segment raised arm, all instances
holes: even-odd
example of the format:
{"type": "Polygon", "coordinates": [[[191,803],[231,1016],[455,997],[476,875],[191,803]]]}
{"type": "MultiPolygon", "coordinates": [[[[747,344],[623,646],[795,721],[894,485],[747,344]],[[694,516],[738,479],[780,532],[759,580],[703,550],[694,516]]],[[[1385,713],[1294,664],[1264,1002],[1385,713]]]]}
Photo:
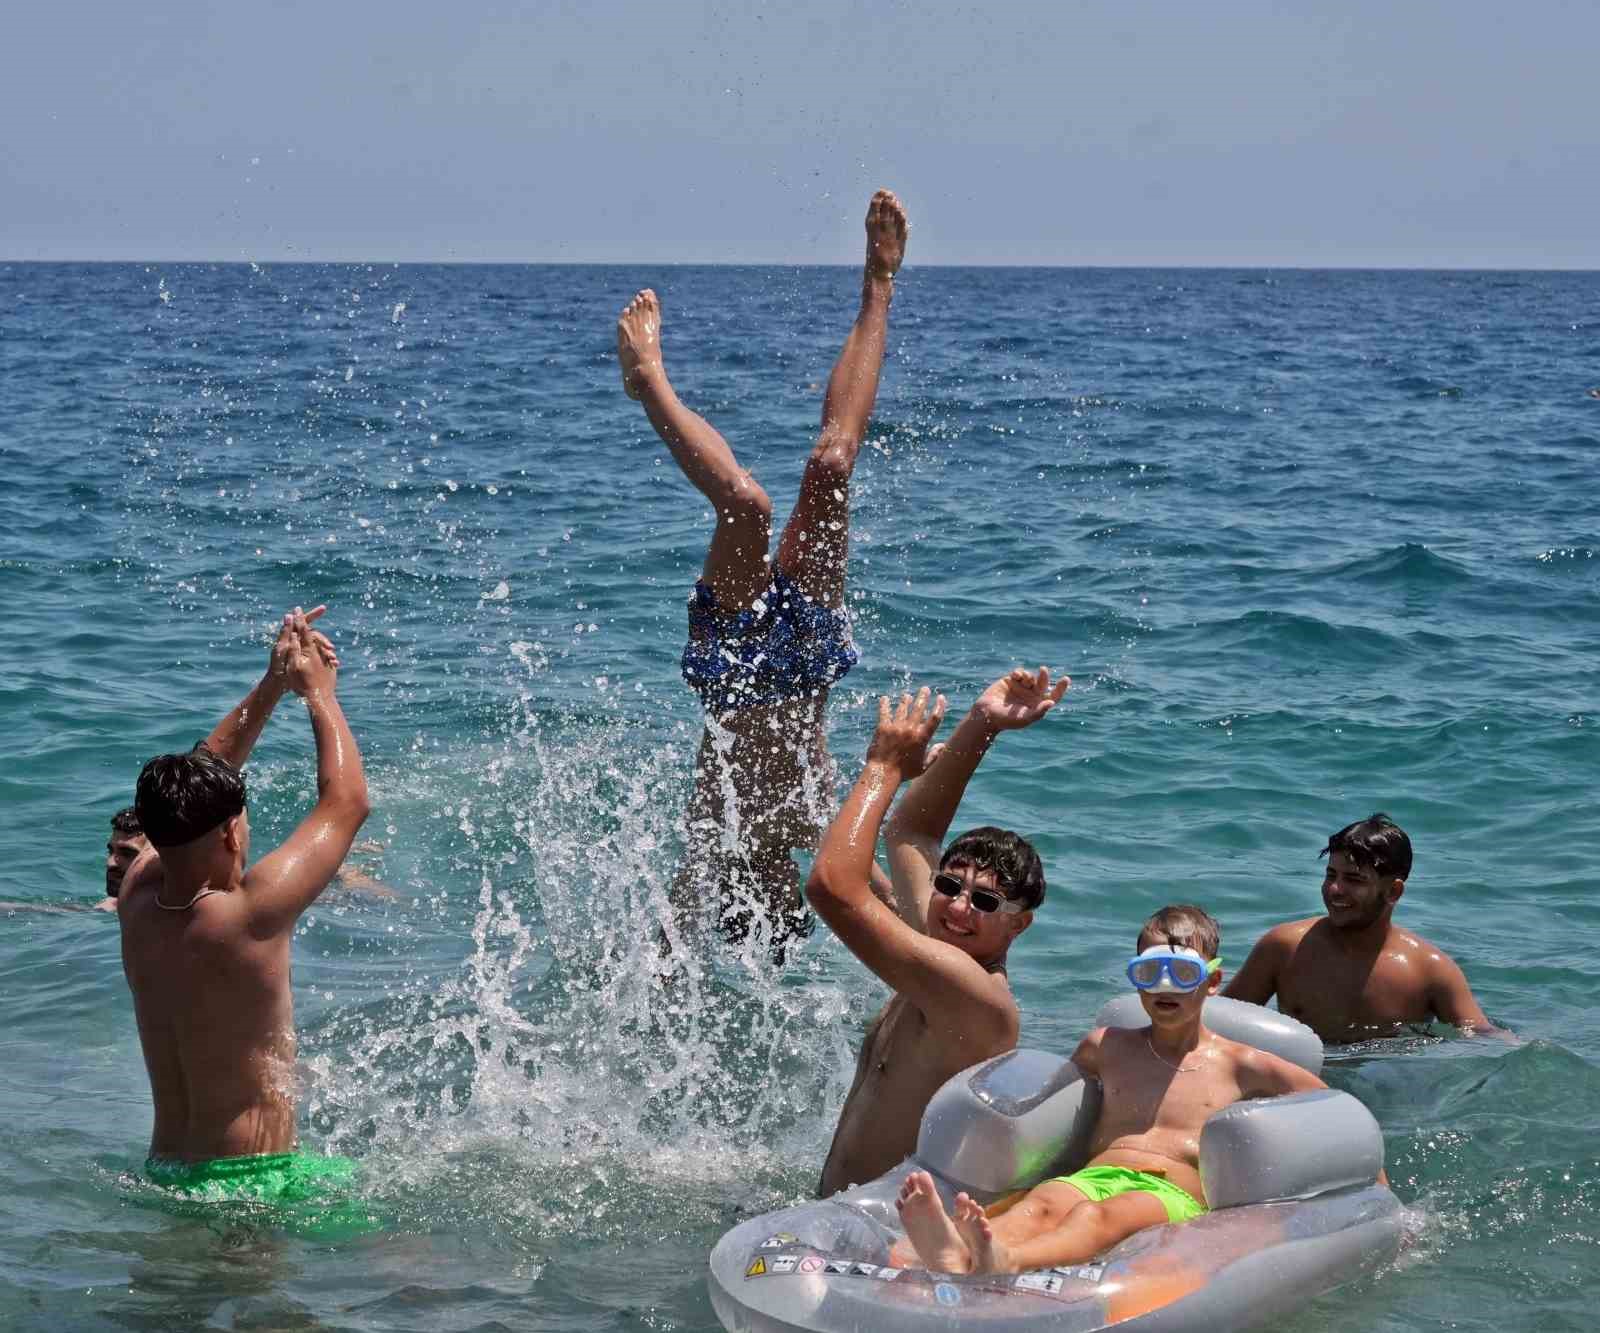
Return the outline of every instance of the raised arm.
{"type": "Polygon", "coordinates": [[[295,612],[291,624],[296,640],[286,664],[285,677],[290,688],[304,699],[310,719],[317,752],[318,803],[283,844],[251,868],[244,879],[253,931],[264,938],[288,930],[334,877],[371,808],[359,750],[336,696],[337,666],[320,650],[303,614],[295,612]]]}
{"type": "Polygon", "coordinates": [[[1065,675],[1052,685],[1049,669],[1041,666],[1036,673],[1019,667],[990,685],[976,700],[951,737],[938,751],[938,760],[908,786],[890,818],[885,833],[896,906],[901,916],[918,931],[926,928],[933,876],[938,868],[943,842],[974,772],[1001,731],[1028,727],[1054,708],[1071,684],[1065,675]]]}
{"type": "Polygon", "coordinates": [[[887,697],[880,699],[879,720],[863,772],[821,841],[805,891],[813,908],[861,961],[898,993],[906,995],[932,1025],[989,1043],[1015,1039],[1018,1023],[1014,1002],[985,969],[961,950],[931,938],[902,919],[874,895],[870,883],[872,856],[881,824],[895,793],[906,777],[920,774],[927,763],[927,746],[943,715],[943,696],[931,705],[926,687],[914,699],[906,694],[893,712],[887,697]]]}
{"type": "MultiPolygon", "coordinates": [[[[237,768],[243,767],[275,707],[288,690],[287,666],[300,640],[293,624],[295,613],[286,613],[271,652],[266,673],[244,698],[217,725],[203,743],[206,749],[237,768]]],[[[338,661],[331,642],[322,634],[312,631],[311,636],[320,653],[337,667],[338,661]]],[[[327,607],[319,605],[302,614],[307,627],[324,614],[327,607]]]]}

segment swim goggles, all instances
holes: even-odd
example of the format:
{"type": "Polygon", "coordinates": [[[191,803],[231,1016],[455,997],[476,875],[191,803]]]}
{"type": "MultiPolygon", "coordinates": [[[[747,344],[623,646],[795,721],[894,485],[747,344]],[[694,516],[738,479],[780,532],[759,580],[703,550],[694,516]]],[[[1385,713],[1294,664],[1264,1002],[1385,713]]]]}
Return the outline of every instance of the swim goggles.
{"type": "MultiPolygon", "coordinates": [[[[1020,913],[1027,910],[1025,904],[1011,900],[992,890],[974,887],[970,890],[969,899],[972,910],[981,914],[991,914],[997,912],[1008,915],[1020,913]]],[[[957,899],[967,888],[962,879],[945,871],[933,876],[932,887],[942,895],[957,899]]]]}
{"type": "Polygon", "coordinates": [[[1139,990],[1173,990],[1188,993],[1199,989],[1209,977],[1217,973],[1221,966],[1220,958],[1205,960],[1196,950],[1156,944],[1144,950],[1128,963],[1126,971],[1131,984],[1139,990]]]}

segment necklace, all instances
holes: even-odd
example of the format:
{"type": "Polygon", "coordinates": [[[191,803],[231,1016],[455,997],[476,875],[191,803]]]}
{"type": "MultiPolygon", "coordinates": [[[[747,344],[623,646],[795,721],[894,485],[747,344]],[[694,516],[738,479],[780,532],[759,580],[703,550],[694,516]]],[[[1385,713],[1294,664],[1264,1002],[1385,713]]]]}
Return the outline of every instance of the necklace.
{"type": "Polygon", "coordinates": [[[161,901],[158,892],[155,901],[159,908],[170,911],[184,911],[190,909],[202,898],[209,895],[223,892],[223,890],[207,887],[203,887],[187,903],[180,905],[170,905],[161,901]]]}
{"type": "Polygon", "coordinates": [[[1161,1055],[1155,1048],[1147,1031],[1146,1038],[1147,1046],[1155,1058],[1162,1064],[1176,1072],[1194,1072],[1200,1066],[1185,1066],[1180,1059],[1179,1064],[1174,1064],[1161,1055]]]}

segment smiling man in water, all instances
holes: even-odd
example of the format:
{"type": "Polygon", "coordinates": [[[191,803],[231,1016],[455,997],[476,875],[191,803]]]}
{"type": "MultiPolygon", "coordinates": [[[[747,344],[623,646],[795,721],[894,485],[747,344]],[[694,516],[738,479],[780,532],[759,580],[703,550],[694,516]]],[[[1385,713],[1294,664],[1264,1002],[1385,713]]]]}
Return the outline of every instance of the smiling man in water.
{"type": "Polygon", "coordinates": [[[303,1198],[323,1183],[342,1184],[354,1174],[351,1162],[296,1153],[295,1042],[290,974],[290,942],[297,919],[333,878],[370,809],[360,753],[336,697],[337,657],[309,625],[318,610],[285,616],[263,687],[272,697],[250,712],[246,724],[258,731],[270,704],[289,689],[305,700],[317,749],[317,803],[284,844],[246,869],[250,841],[244,782],[238,768],[203,745],[188,753],[158,756],[146,765],[137,784],[136,811],[153,849],[129,868],[119,895],[123,959],[151,1084],[155,1115],[146,1172],[157,1182],[174,1188],[279,1201],[303,1198]]]}
{"type": "Polygon", "coordinates": [[[1347,1043],[1393,1034],[1400,1026],[1438,1020],[1478,1034],[1510,1036],[1487,1019],[1459,966],[1443,950],[1392,923],[1391,916],[1405,889],[1412,862],[1411,842],[1402,829],[1381,812],[1332,833],[1322,854],[1328,858],[1321,891],[1327,915],[1279,924],[1262,937],[1224,993],[1241,1001],[1265,1005],[1276,993],[1281,1010],[1313,1028],[1326,1043],[1347,1043]]]}
{"type": "Polygon", "coordinates": [[[1028,927],[1046,892],[1042,865],[1034,847],[1015,833],[989,826],[972,830],[939,849],[972,774],[1000,732],[1029,726],[1052,709],[1069,686],[1064,676],[1052,686],[1048,669],[1036,672],[1016,670],[986,688],[946,745],[930,755],[927,747],[945,712],[942,695],[931,709],[926,688],[893,711],[884,697],[863,773],[824,836],[807,885],[807,898],[828,925],[895,993],[868,1029],[820,1182],[823,1195],[875,1177],[899,1162],[915,1147],[921,1116],[934,1092],[959,1070],[1015,1047],[1021,1019],[1005,973],[1009,945],[1028,927]],[[876,897],[871,885],[879,828],[900,785],[914,778],[890,824],[887,838],[895,908],[876,897]]]}

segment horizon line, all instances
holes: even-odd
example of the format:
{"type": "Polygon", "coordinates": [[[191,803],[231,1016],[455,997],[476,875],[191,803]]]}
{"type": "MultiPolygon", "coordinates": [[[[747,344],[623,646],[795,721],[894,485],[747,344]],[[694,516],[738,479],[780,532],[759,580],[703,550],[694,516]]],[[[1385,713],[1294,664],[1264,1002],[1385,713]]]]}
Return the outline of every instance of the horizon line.
{"type": "MultiPolygon", "coordinates": [[[[194,258],[0,258],[0,265],[110,265],[129,266],[194,265],[249,268],[300,266],[636,268],[819,269],[858,269],[859,262],[809,262],[781,261],[448,259],[330,258],[259,259],[202,257],[194,258]]],[[[980,263],[932,262],[915,264],[912,269],[1024,271],[1037,270],[1118,271],[1122,270],[1282,272],[1550,273],[1583,274],[1600,272],[1600,266],[1536,265],[1357,263],[1342,264],[1189,262],[1167,263],[1120,261],[1093,263],[1048,262],[1042,263],[980,263]]]]}

